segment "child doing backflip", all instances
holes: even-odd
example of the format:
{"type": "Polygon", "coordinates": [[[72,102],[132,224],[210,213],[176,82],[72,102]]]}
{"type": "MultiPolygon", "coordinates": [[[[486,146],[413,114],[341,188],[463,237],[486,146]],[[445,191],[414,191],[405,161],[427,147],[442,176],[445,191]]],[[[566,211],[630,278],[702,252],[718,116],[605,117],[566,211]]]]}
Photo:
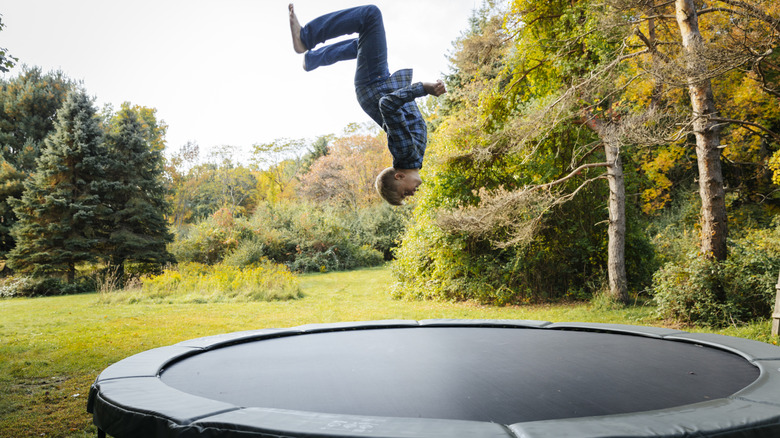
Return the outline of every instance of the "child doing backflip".
{"type": "Polygon", "coordinates": [[[354,82],[358,101],[365,112],[387,133],[388,147],[393,157],[393,165],[380,173],[376,181],[376,188],[382,198],[392,205],[402,205],[404,198],[413,195],[422,181],[419,175],[427,143],[427,126],[414,100],[425,95],[439,96],[447,92],[442,81],[412,83],[412,69],[406,69],[390,74],[387,62],[387,44],[381,12],[375,5],[362,6],[334,12],[318,17],[302,27],[297,18],[292,4],[289,4],[289,17],[294,49],[297,53],[304,53],[303,70],[309,71],[341,61],[356,59],[357,64],[354,82]],[[358,33],[357,37],[316,48],[318,44],[337,37],[358,33]]]}

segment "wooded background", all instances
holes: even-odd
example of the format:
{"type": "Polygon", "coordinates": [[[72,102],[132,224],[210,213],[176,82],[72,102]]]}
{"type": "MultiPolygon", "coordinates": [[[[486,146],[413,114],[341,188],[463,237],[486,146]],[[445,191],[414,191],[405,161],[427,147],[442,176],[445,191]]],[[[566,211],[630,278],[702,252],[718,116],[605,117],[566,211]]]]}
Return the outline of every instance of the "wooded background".
{"type": "MultiPolygon", "coordinates": [[[[391,162],[383,132],[376,127],[356,126],[314,139],[286,138],[255,146],[250,162],[238,162],[230,145],[200,157],[198,144],[167,145],[164,125],[153,109],[128,103],[119,108],[96,109],[83,87],[61,73],[27,67],[19,76],[2,81],[0,100],[0,247],[15,275],[58,279],[60,286],[73,284],[88,271],[112,267],[128,278],[154,271],[174,260],[245,265],[267,258],[299,271],[346,269],[394,260],[395,296],[510,304],[604,297],[617,304],[652,298],[662,317],[716,325],[770,316],[780,261],[780,223],[776,220],[780,178],[780,60],[777,49],[780,32],[780,5],[769,0],[518,1],[485,1],[453,46],[445,96],[418,102],[429,123],[429,144],[422,173],[425,183],[412,205],[397,210],[381,204],[372,187],[375,175],[391,162]]],[[[16,60],[0,49],[0,65],[11,66],[16,60]]]]}

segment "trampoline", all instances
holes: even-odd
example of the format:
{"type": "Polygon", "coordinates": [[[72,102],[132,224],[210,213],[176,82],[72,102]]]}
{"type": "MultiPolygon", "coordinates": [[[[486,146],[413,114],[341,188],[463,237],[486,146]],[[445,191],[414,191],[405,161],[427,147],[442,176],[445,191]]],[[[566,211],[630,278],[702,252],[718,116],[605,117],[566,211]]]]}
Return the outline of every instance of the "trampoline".
{"type": "Polygon", "coordinates": [[[100,432],[117,437],[344,437],[424,438],[651,437],[780,437],[780,348],[768,344],[713,334],[696,334],[664,328],[601,324],[528,321],[429,320],[425,321],[380,321],[315,325],[234,333],[202,338],[143,352],[112,365],[101,373],[92,387],[87,408],[100,432]]]}

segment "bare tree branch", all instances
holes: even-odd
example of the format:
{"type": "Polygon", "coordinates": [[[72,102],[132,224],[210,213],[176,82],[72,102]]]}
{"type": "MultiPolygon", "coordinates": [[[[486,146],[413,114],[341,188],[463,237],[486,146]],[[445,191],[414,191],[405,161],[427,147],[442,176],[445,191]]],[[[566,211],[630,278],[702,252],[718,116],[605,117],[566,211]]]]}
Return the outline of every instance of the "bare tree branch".
{"type": "MultiPolygon", "coordinates": [[[[580,155],[577,159],[578,166],[580,162],[581,163],[595,152],[603,147],[603,143],[599,140],[592,143],[594,146],[589,150],[581,156],[580,155]]],[[[586,145],[581,148],[578,149],[583,149],[589,145],[586,145]]]]}
{"type": "Polygon", "coordinates": [[[758,19],[772,26],[775,30],[780,31],[780,19],[777,19],[767,14],[763,11],[755,6],[740,0],[716,0],[718,1],[741,9],[746,11],[745,15],[758,19]]]}
{"type": "MultiPolygon", "coordinates": [[[[480,192],[481,201],[478,206],[462,208],[458,210],[439,213],[437,223],[443,230],[454,233],[463,232],[474,238],[487,239],[497,248],[505,248],[517,245],[522,246],[531,242],[541,226],[543,217],[549,210],[574,198],[579,191],[593,182],[607,177],[605,173],[586,180],[571,192],[558,196],[552,194],[549,189],[554,185],[560,184],[577,174],[578,170],[588,167],[600,167],[597,165],[582,166],[565,177],[547,184],[525,187],[515,191],[508,191],[502,188],[490,193],[483,188],[480,192]]],[[[608,163],[600,163],[602,168],[608,163]]]]}
{"type": "Polygon", "coordinates": [[[742,12],[731,9],[718,7],[712,7],[708,8],[704,8],[697,11],[697,14],[700,16],[708,13],[721,12],[726,12],[737,15],[748,16],[752,16],[742,12]]]}
{"type": "Polygon", "coordinates": [[[757,128],[765,132],[777,141],[780,141],[780,135],[759,124],[747,121],[741,120],[718,117],[709,116],[708,119],[717,122],[721,122],[729,124],[737,124],[757,128]]]}
{"type": "Polygon", "coordinates": [[[636,28],[634,32],[642,41],[651,53],[658,56],[665,62],[670,62],[669,57],[662,53],[657,50],[658,42],[652,42],[643,34],[639,28],[636,28]]]}
{"type": "Polygon", "coordinates": [[[601,167],[608,167],[612,164],[605,162],[598,163],[592,163],[584,164],[575,169],[566,176],[554,181],[536,186],[528,188],[532,190],[539,189],[548,189],[553,186],[561,184],[576,176],[586,169],[601,167]]]}

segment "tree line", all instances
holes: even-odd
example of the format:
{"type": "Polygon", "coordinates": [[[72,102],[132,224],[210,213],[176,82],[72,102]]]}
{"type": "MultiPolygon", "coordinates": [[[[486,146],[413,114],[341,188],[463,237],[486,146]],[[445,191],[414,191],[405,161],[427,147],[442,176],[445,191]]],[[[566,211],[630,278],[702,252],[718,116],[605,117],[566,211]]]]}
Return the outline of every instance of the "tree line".
{"type": "Polygon", "coordinates": [[[263,203],[286,203],[302,201],[338,206],[351,211],[380,204],[373,190],[374,174],[391,159],[383,135],[375,128],[355,124],[347,126],[340,135],[328,134],[312,139],[279,138],[268,142],[254,144],[248,157],[242,163],[237,159],[238,151],[235,146],[225,145],[215,148],[207,156],[201,156],[200,146],[190,141],[168,156],[166,171],[171,187],[171,221],[176,226],[202,221],[224,207],[239,216],[250,215],[263,203]]]}
{"type": "Polygon", "coordinates": [[[236,146],[216,146],[203,158],[198,145],[192,141],[166,153],[166,122],[157,119],[156,110],[126,103],[117,111],[109,106],[98,110],[84,88],[60,72],[44,72],[39,68],[24,67],[18,76],[0,82],[0,255],[16,275],[56,280],[73,286],[92,272],[109,269],[122,280],[128,268],[133,276],[159,271],[162,266],[176,260],[218,263],[237,250],[248,256],[231,258],[256,261],[262,256],[297,270],[341,269],[374,264],[388,258],[402,227],[402,213],[383,207],[373,191],[373,177],[390,160],[383,133],[360,125],[348,126],[341,135],[325,135],[312,140],[284,138],[254,145],[247,161],[238,162],[236,146]],[[311,213],[324,220],[315,222],[319,230],[307,229],[304,216],[311,213]],[[282,224],[268,223],[269,214],[282,224]]]}

